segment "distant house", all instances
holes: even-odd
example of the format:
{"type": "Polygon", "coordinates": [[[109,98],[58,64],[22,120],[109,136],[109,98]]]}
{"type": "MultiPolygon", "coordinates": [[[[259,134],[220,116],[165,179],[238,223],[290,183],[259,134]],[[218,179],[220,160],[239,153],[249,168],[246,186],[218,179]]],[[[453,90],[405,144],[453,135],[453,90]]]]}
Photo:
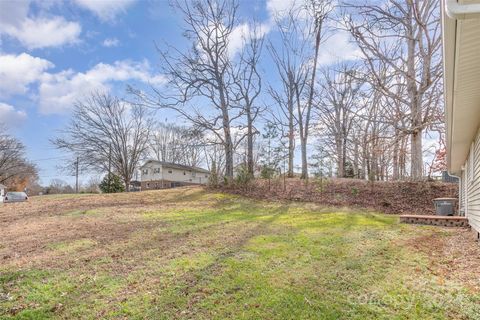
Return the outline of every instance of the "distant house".
{"type": "Polygon", "coordinates": [[[463,1],[447,0],[442,2],[443,22],[444,91],[446,111],[446,119],[447,165],[449,173],[460,177],[460,214],[467,217],[471,226],[480,234],[480,60],[479,56],[480,44],[480,4],[476,1],[463,1]]]}
{"type": "Polygon", "coordinates": [[[142,190],[171,188],[176,187],[190,185],[201,185],[207,183],[210,175],[209,171],[201,168],[154,160],[148,160],[141,167],[141,188],[142,190]]]}

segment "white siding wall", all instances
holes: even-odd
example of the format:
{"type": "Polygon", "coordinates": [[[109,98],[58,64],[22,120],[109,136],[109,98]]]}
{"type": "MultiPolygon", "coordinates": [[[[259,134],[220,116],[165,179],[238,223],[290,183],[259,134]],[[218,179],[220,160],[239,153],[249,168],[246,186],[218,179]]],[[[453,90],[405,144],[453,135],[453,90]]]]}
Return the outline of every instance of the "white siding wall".
{"type": "Polygon", "coordinates": [[[463,170],[460,178],[459,189],[459,212],[461,216],[465,216],[466,214],[466,172],[467,171],[463,170]]]}
{"type": "Polygon", "coordinates": [[[471,226],[478,232],[480,232],[480,129],[474,141],[471,146],[470,151],[465,167],[465,188],[466,215],[468,218],[471,226]]]}
{"type": "Polygon", "coordinates": [[[153,163],[149,163],[142,167],[141,174],[141,180],[144,181],[149,181],[162,180],[162,169],[160,165],[153,163]],[[154,169],[158,169],[159,167],[160,171],[155,173],[154,174],[154,169]],[[144,172],[148,171],[148,173],[144,172]]]}
{"type": "Polygon", "coordinates": [[[142,167],[142,172],[141,177],[142,181],[150,181],[163,180],[177,182],[204,184],[208,182],[209,173],[202,173],[194,171],[171,168],[165,167],[160,164],[152,162],[153,163],[149,163],[142,167]],[[144,173],[147,169],[149,173],[144,173]],[[154,173],[154,171],[159,171],[158,173],[154,173]]]}
{"type": "Polygon", "coordinates": [[[163,167],[163,178],[164,180],[180,182],[193,183],[203,184],[207,183],[208,179],[208,174],[187,170],[182,170],[182,169],[163,167]]]}

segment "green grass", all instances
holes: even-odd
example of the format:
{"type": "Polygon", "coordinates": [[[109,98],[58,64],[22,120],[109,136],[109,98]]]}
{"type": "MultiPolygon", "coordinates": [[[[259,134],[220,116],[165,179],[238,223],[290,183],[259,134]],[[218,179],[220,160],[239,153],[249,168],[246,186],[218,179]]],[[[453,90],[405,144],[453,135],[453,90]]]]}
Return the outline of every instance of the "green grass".
{"type": "Polygon", "coordinates": [[[89,239],[81,239],[69,242],[64,242],[52,243],[48,245],[48,247],[54,250],[65,253],[76,253],[76,252],[90,248],[96,245],[96,241],[89,239]]]}
{"type": "MultiPolygon", "coordinates": [[[[45,249],[59,257],[72,256],[65,265],[38,265],[18,270],[13,267],[0,267],[0,319],[43,319],[54,318],[85,319],[111,318],[148,319],[420,319],[480,319],[480,295],[467,289],[458,283],[439,278],[430,269],[428,255],[401,243],[424,234],[442,232],[436,229],[398,224],[397,217],[347,209],[331,209],[296,203],[268,203],[232,196],[202,192],[183,195],[174,206],[160,207],[155,205],[132,212],[132,223],[138,223],[138,229],[113,241],[102,243],[92,239],[78,239],[71,241],[53,242],[45,249]]],[[[72,222],[79,213],[70,211],[72,222]]],[[[103,216],[89,215],[92,220],[103,216]]]]}

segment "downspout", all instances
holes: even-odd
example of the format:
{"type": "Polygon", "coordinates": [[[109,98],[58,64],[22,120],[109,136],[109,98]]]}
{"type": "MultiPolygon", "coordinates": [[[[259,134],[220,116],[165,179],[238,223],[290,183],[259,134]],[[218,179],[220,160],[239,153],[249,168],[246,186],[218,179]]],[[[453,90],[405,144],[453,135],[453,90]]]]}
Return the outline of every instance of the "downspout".
{"type": "MultiPolygon", "coordinates": [[[[447,174],[452,177],[454,177],[458,179],[458,183],[459,199],[460,200],[461,188],[461,184],[466,183],[462,180],[461,176],[456,175],[452,174],[449,173],[447,169],[447,174]]],[[[456,209],[458,213],[459,216],[460,214],[460,202],[461,201],[457,201],[458,208],[456,209]]],[[[466,216],[465,211],[464,211],[462,216],[466,216]]],[[[466,196],[466,193],[465,194],[466,196]]]]}
{"type": "Polygon", "coordinates": [[[445,0],[445,11],[448,16],[452,19],[459,20],[471,19],[480,18],[480,4],[460,4],[455,0],[445,0]]]}

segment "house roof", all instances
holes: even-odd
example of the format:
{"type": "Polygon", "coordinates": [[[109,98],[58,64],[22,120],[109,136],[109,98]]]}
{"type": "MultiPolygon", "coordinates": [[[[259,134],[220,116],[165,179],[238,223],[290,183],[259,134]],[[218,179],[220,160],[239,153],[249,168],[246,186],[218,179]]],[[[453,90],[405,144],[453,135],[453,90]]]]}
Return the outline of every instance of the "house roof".
{"type": "MultiPolygon", "coordinates": [[[[442,1],[443,49],[444,73],[444,89],[447,132],[446,136],[447,148],[447,165],[450,173],[459,174],[468,155],[471,144],[480,125],[480,59],[478,58],[480,50],[480,19],[476,16],[458,16],[458,20],[448,16],[444,1],[442,1]]],[[[454,5],[462,6],[466,4],[479,3],[479,0],[461,0],[454,5]]]]}
{"type": "Polygon", "coordinates": [[[184,170],[194,171],[204,173],[211,173],[207,170],[202,168],[191,166],[187,166],[185,165],[168,162],[155,160],[148,160],[140,167],[142,168],[146,165],[150,163],[156,163],[161,165],[164,167],[177,169],[184,170]]]}

